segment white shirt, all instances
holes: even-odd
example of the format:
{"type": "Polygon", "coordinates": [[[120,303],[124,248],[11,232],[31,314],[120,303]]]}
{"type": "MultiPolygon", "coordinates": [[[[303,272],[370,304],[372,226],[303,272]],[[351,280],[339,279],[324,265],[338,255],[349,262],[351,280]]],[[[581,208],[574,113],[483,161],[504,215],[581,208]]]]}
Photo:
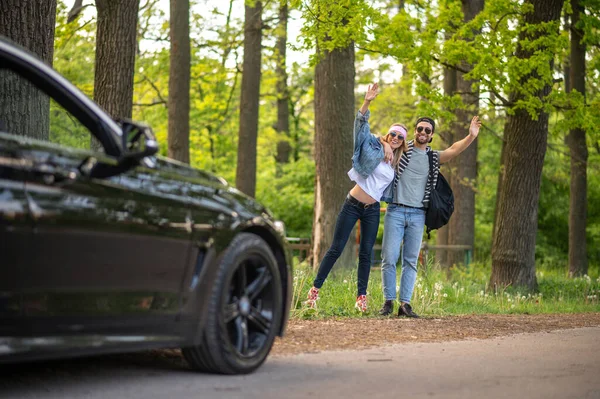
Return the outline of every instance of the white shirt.
{"type": "Polygon", "coordinates": [[[352,181],[356,182],[367,194],[377,201],[380,201],[381,198],[385,189],[392,181],[394,177],[394,170],[390,164],[382,161],[369,176],[365,180],[353,167],[348,173],[348,175],[352,181]]]}

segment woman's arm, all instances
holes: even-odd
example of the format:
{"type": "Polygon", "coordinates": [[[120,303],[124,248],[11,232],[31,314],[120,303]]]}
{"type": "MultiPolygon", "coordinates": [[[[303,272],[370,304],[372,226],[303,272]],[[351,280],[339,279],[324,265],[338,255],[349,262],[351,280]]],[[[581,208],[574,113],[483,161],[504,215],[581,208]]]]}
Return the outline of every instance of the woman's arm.
{"type": "Polygon", "coordinates": [[[370,103],[378,94],[378,87],[377,83],[372,84],[374,85],[369,85],[367,92],[365,95],[365,99],[363,104],[359,110],[355,118],[354,125],[354,145],[355,151],[362,143],[367,138],[370,133],[369,123],[368,125],[369,113],[368,108],[370,103]]]}

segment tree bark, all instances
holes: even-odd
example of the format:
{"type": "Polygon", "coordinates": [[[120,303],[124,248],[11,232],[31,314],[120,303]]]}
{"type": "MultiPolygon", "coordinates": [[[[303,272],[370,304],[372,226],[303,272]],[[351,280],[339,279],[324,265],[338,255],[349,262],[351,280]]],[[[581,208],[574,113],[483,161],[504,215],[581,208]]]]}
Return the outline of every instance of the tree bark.
{"type": "Polygon", "coordinates": [[[282,164],[288,163],[292,149],[289,139],[289,125],[290,111],[289,96],[287,84],[286,59],[287,33],[288,7],[287,0],[282,0],[280,4],[279,13],[279,23],[277,29],[277,41],[276,45],[277,59],[277,65],[276,69],[277,79],[277,122],[276,129],[279,135],[279,140],[277,144],[277,149],[276,160],[279,166],[282,164]]]}
{"type": "Polygon", "coordinates": [[[256,179],[256,164],[258,123],[261,68],[262,4],[258,0],[253,7],[245,5],[244,42],[244,52],[240,107],[240,118],[236,183],[238,189],[251,197],[255,197],[256,179]]]}
{"type": "MultiPolygon", "coordinates": [[[[354,54],[354,43],[347,47],[326,53],[315,68],[315,155],[316,168],[315,201],[312,242],[313,266],[316,268],[330,246],[332,241],[337,216],[345,198],[352,185],[346,174],[349,168],[353,150],[353,122],[355,113],[354,104],[354,81],[355,77],[354,54]]],[[[336,264],[355,267],[355,234],[352,233],[344,251],[336,264]]]]}
{"type": "Polygon", "coordinates": [[[190,50],[189,19],[189,0],[170,0],[170,38],[171,42],[170,53],[168,116],[168,156],[179,161],[189,164],[190,160],[189,154],[190,80],[190,65],[191,61],[190,50]]]}
{"type": "MultiPolygon", "coordinates": [[[[0,34],[31,51],[47,64],[52,66],[53,57],[56,10],[56,0],[0,0],[0,34]]],[[[4,122],[6,131],[16,135],[25,136],[43,140],[49,140],[50,112],[50,101],[48,96],[13,73],[5,70],[0,72],[0,121],[4,122]]]]}
{"type": "MultiPolygon", "coordinates": [[[[509,116],[505,125],[505,170],[497,205],[498,209],[492,249],[492,272],[490,280],[490,287],[501,289],[507,286],[522,287],[529,289],[537,289],[537,282],[535,272],[535,249],[539,196],[543,163],[547,145],[548,126],[549,114],[541,110],[537,120],[533,120],[527,110],[519,109],[509,116]]],[[[559,20],[563,0],[528,0],[533,6],[533,11],[525,14],[524,24],[536,24],[559,20]]],[[[526,60],[532,56],[532,50],[517,46],[516,57],[526,60]]],[[[540,36],[540,32],[528,33],[524,29],[519,36],[519,41],[535,39],[540,36]]],[[[542,101],[551,91],[551,86],[545,85],[535,95],[542,101]]],[[[520,99],[521,95],[513,92],[510,96],[512,104],[520,99]]],[[[535,72],[528,76],[521,77],[519,83],[524,84],[529,78],[536,77],[535,72]]],[[[549,57],[550,71],[554,60],[549,57]]]]}
{"type": "MultiPolygon", "coordinates": [[[[586,133],[581,127],[570,131],[567,141],[571,153],[570,166],[570,197],[569,220],[569,275],[573,277],[587,274],[588,267],[586,237],[587,201],[587,167],[588,151],[586,143],[586,133]]],[[[586,67],[585,60],[586,46],[583,40],[583,29],[581,25],[580,16],[584,11],[581,0],[570,0],[573,12],[571,19],[570,58],[570,77],[571,89],[579,92],[585,97],[586,93],[585,89],[586,67]]]]}
{"type": "MultiPolygon", "coordinates": [[[[454,95],[457,89],[457,73],[455,69],[444,67],[444,79],[443,83],[444,87],[444,95],[449,97],[454,95]]],[[[437,230],[436,237],[437,235],[436,244],[442,246],[448,245],[449,235],[449,226],[447,225],[437,230]]],[[[451,265],[448,262],[448,249],[440,249],[436,251],[436,259],[443,268],[446,269],[451,265]]],[[[440,135],[446,147],[447,147],[448,143],[452,143],[454,140],[452,128],[449,128],[444,135],[440,135]]],[[[444,164],[442,172],[448,181],[452,183],[452,169],[444,164]]]]}
{"type": "MultiPolygon", "coordinates": [[[[97,30],[94,87],[94,100],[113,118],[131,118],[132,114],[133,91],[135,56],[137,44],[136,40],[139,0],[96,0],[97,16],[97,30]]],[[[99,143],[93,138],[92,148],[99,148],[99,143]]]]}
{"type": "MultiPolygon", "coordinates": [[[[476,140],[462,153],[449,164],[452,169],[451,183],[455,200],[455,208],[454,213],[449,223],[448,244],[453,245],[469,245],[474,248],[475,210],[475,192],[474,185],[477,175],[477,155],[478,145],[476,140]]],[[[461,95],[464,106],[455,111],[456,121],[453,125],[455,141],[464,138],[468,133],[471,118],[478,113],[479,93],[473,87],[477,82],[465,79],[463,72],[457,72],[456,82],[457,90],[461,95]]],[[[462,8],[465,23],[470,22],[483,10],[485,0],[462,0],[462,8]]],[[[464,263],[464,251],[449,251],[448,260],[449,265],[464,263]]],[[[463,64],[463,69],[472,69],[471,65],[463,64]]]]}

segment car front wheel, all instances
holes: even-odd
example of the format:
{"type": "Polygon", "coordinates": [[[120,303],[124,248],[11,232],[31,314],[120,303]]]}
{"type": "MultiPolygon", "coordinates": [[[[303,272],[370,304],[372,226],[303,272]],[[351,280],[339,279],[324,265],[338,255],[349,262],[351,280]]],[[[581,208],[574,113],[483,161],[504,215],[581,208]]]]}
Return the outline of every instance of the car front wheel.
{"type": "Polygon", "coordinates": [[[226,374],[240,374],[252,372],[262,364],[270,351],[281,322],[282,302],[282,285],[275,257],[266,242],[258,236],[250,233],[240,233],[232,241],[219,265],[208,309],[207,321],[203,333],[202,345],[184,348],[182,352],[190,365],[197,370],[226,374]]]}

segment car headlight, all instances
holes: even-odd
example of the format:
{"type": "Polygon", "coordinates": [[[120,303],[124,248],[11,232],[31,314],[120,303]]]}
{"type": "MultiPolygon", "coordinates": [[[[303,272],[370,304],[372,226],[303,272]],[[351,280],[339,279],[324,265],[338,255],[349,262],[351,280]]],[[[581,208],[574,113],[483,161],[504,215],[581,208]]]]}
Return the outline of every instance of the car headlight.
{"type": "Polygon", "coordinates": [[[285,225],[283,221],[279,220],[275,220],[273,223],[275,230],[285,237],[286,236],[285,225]]]}

